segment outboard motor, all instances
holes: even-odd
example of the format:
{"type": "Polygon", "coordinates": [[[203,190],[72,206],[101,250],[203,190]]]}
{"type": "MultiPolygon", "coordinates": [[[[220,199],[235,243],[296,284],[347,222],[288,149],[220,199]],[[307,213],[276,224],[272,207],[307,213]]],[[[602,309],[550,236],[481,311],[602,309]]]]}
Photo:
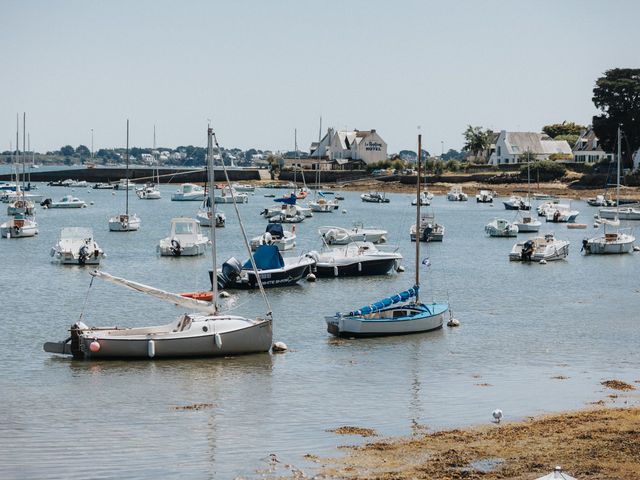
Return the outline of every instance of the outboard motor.
{"type": "Polygon", "coordinates": [[[587,239],[583,239],[582,244],[581,252],[583,251],[590,252],[590,247],[587,239]]]}
{"type": "Polygon", "coordinates": [[[84,265],[89,257],[90,257],[89,247],[85,244],[79,249],[78,256],[78,262],[80,265],[84,265]]]}
{"type": "MultiPolygon", "coordinates": [[[[217,280],[219,288],[225,288],[229,285],[233,283],[240,275],[242,268],[242,264],[234,257],[232,257],[222,264],[221,271],[217,276],[217,280]]],[[[211,278],[212,282],[214,280],[211,278]]],[[[210,275],[213,277],[213,274],[210,275]]]]}
{"type": "Polygon", "coordinates": [[[521,260],[526,261],[531,261],[531,259],[534,249],[534,242],[530,240],[529,240],[525,242],[521,251],[521,260]]]}
{"type": "Polygon", "coordinates": [[[422,241],[426,241],[425,242],[430,240],[430,236],[433,231],[433,227],[431,225],[427,225],[423,230],[422,237],[422,241]]]}
{"type": "Polygon", "coordinates": [[[39,204],[43,207],[47,209],[52,202],[52,199],[50,198],[48,198],[44,200],[39,204]]]}
{"type": "Polygon", "coordinates": [[[182,249],[181,245],[177,239],[172,239],[171,241],[171,245],[170,249],[173,255],[176,256],[180,256],[181,254],[182,249]]]}

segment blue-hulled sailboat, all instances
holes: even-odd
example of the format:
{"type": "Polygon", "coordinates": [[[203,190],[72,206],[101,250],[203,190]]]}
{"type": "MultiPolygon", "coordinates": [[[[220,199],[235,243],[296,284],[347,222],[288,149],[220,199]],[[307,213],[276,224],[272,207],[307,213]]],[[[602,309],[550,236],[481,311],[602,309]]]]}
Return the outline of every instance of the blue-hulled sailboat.
{"type": "MultiPolygon", "coordinates": [[[[416,272],[415,285],[410,289],[347,313],[337,313],[333,316],[325,317],[328,332],[336,336],[355,337],[399,335],[430,331],[442,328],[445,315],[449,310],[449,306],[447,302],[426,304],[419,301],[420,242],[416,242],[416,272]]],[[[421,144],[421,134],[418,139],[417,194],[416,212],[418,225],[420,221],[420,176],[422,151],[421,144]]]]}

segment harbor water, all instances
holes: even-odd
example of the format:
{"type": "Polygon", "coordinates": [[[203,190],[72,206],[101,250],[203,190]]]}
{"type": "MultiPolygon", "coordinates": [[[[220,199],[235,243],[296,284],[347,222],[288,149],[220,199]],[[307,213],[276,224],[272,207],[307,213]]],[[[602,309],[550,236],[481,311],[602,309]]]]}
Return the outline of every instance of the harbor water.
{"type": "MultiPolygon", "coordinates": [[[[409,229],[416,217],[410,194],[389,194],[390,204],[363,204],[357,192],[346,192],[339,211],[315,214],[296,226],[298,244],[291,255],[321,248],[316,229],[322,225],[352,226],[355,221],[389,230],[388,245],[395,245],[403,255],[406,271],[377,277],[327,279],[267,291],[274,315],[274,341],[284,341],[291,349],[283,354],[261,354],[230,358],[141,361],[82,361],[44,353],[42,343],[66,338],[69,326],[81,317],[89,325],[143,326],[170,323],[182,309],[96,279],[90,289],[89,267],[69,267],[53,263],[49,253],[63,226],[89,226],[107,255],[100,268],[112,274],[174,292],[208,289],[211,254],[190,259],[159,257],[155,251],[159,240],[168,235],[171,217],[196,215],[198,202],[170,202],[170,194],[177,186],[162,185],[162,200],[141,201],[130,191],[130,212],[139,214],[142,224],[138,232],[108,232],[108,216],[123,212],[125,200],[123,191],[55,188],[39,185],[39,192],[56,200],[69,192],[93,205],[81,210],[36,210],[40,234],[33,238],[0,240],[0,255],[3,316],[0,325],[0,406],[0,478],[78,479],[91,478],[258,478],[274,453],[280,462],[314,470],[304,455],[339,455],[338,445],[359,443],[359,437],[340,437],[329,430],[345,425],[372,428],[380,435],[402,435],[426,428],[438,429],[490,422],[493,409],[501,408],[507,421],[541,413],[580,408],[608,396],[599,382],[614,378],[632,383],[640,378],[640,254],[583,256],[580,251],[582,239],[595,234],[591,221],[597,210],[580,201],[571,202],[588,230],[568,230],[565,224],[543,223],[540,233],[551,232],[571,242],[569,258],[544,265],[509,262],[508,254],[517,239],[485,237],[484,225],[496,217],[514,219],[497,198],[494,205],[449,201],[438,195],[430,208],[446,229],[443,243],[422,244],[421,260],[429,256],[431,266],[421,266],[422,300],[448,301],[461,327],[416,335],[370,339],[336,339],[327,333],[324,316],[356,308],[414,285],[414,245],[409,239],[409,229]]],[[[247,258],[232,205],[222,205],[228,226],[217,230],[218,264],[232,256],[243,262],[247,258]]],[[[258,214],[273,202],[263,194],[285,191],[258,189],[247,204],[238,205],[250,237],[263,233],[267,222],[258,214]]],[[[221,300],[222,305],[243,316],[265,315],[266,308],[258,292],[242,292],[221,300]]]]}

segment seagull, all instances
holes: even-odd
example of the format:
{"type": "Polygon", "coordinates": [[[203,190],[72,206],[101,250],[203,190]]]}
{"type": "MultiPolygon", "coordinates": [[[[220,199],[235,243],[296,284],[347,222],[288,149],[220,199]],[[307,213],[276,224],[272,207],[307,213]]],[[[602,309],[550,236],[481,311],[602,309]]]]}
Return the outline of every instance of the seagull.
{"type": "Polygon", "coordinates": [[[492,414],[495,420],[495,423],[500,423],[501,420],[503,416],[502,410],[498,409],[495,409],[492,414]]]}

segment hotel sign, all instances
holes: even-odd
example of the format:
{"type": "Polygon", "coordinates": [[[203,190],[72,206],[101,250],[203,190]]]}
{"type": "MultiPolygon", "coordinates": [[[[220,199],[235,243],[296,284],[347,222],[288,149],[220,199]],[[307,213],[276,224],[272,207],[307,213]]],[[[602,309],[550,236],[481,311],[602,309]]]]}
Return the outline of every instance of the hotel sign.
{"type": "Polygon", "coordinates": [[[382,151],[382,144],[378,142],[369,141],[371,142],[365,142],[365,150],[368,151],[382,151]]]}

